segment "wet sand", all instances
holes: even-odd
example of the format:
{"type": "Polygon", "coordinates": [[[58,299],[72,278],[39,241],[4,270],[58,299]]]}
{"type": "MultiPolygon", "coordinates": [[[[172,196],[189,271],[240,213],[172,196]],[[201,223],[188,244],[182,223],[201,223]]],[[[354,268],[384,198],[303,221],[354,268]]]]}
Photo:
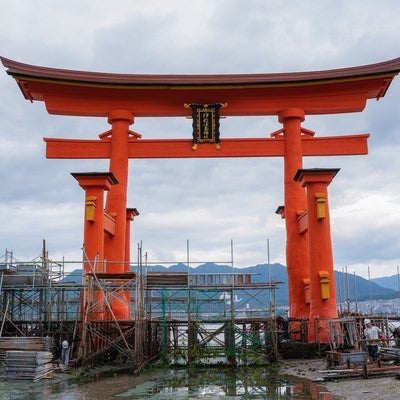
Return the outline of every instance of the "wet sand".
{"type": "Polygon", "coordinates": [[[38,382],[17,381],[11,382],[0,382],[0,399],[15,400],[108,400],[114,398],[145,399],[179,399],[224,398],[234,399],[240,398],[244,395],[254,398],[276,398],[278,392],[286,398],[308,398],[310,391],[317,392],[317,386],[307,381],[293,378],[287,379],[281,376],[277,368],[252,368],[243,370],[239,369],[224,368],[200,369],[195,368],[191,371],[184,369],[162,369],[151,371],[147,371],[139,375],[112,373],[107,366],[82,374],[76,371],[59,371],[50,379],[44,379],[38,382]],[[89,379],[86,383],[78,378],[89,379]]]}
{"type": "Polygon", "coordinates": [[[318,382],[330,393],[334,395],[336,399],[353,400],[395,400],[400,399],[400,381],[394,373],[393,376],[387,376],[371,377],[365,380],[363,377],[357,378],[344,378],[328,381],[323,381],[324,372],[320,372],[326,370],[326,360],[320,359],[314,359],[310,360],[286,360],[281,363],[281,372],[289,375],[307,379],[318,382]]]}
{"type": "MultiPolygon", "coordinates": [[[[69,400],[108,400],[116,397],[123,398],[141,398],[129,393],[133,387],[142,387],[147,393],[149,389],[148,385],[164,378],[168,372],[164,370],[149,371],[141,375],[118,374],[106,367],[90,371],[91,378],[98,378],[83,384],[78,377],[85,378],[85,374],[69,371],[55,373],[52,378],[36,382],[17,381],[13,382],[0,382],[0,399],[25,400],[54,400],[58,399],[69,400]]],[[[326,360],[322,359],[303,360],[285,360],[280,362],[279,374],[281,374],[317,382],[321,392],[329,392],[331,396],[321,394],[319,399],[370,400],[394,400],[400,399],[400,381],[395,373],[391,376],[365,378],[345,378],[327,381],[323,379],[326,368],[326,360]]]]}

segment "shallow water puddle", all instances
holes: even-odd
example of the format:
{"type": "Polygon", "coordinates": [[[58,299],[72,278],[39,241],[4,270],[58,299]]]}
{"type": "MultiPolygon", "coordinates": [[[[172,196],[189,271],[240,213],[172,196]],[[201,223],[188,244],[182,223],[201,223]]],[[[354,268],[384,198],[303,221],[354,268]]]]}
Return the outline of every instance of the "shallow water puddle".
{"type": "Polygon", "coordinates": [[[79,385],[58,377],[54,380],[35,382],[0,382],[0,400],[110,400],[114,399],[125,400],[146,399],[163,400],[167,399],[182,400],[209,399],[267,399],[330,400],[334,397],[325,392],[314,382],[281,376],[275,368],[229,368],[216,366],[208,368],[204,367],[198,368],[148,371],[138,375],[132,375],[122,374],[79,385]]]}
{"type": "Polygon", "coordinates": [[[314,399],[312,391],[318,392],[316,385],[310,382],[290,382],[273,372],[269,372],[264,369],[225,369],[213,368],[211,369],[185,370],[169,371],[165,377],[140,383],[115,396],[124,399],[208,399],[235,399],[239,398],[246,399],[314,399]],[[312,385],[316,386],[313,391],[312,385]]]}

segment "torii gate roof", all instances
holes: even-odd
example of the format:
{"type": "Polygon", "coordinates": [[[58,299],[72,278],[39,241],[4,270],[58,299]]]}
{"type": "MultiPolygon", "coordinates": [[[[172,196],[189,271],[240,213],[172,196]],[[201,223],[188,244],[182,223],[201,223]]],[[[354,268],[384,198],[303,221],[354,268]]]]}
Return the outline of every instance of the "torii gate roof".
{"type": "Polygon", "coordinates": [[[400,58],[374,64],[347,68],[318,71],[285,73],[253,74],[181,75],[121,74],[78,71],[30,65],[0,57],[9,74],[16,80],[25,98],[31,101],[44,101],[49,114],[92,116],[107,116],[110,111],[117,109],[130,110],[138,117],[185,116],[190,115],[191,111],[183,107],[185,103],[229,103],[220,113],[227,116],[276,115],[283,109],[294,107],[303,109],[306,114],[320,114],[341,113],[362,111],[368,99],[378,99],[384,96],[392,80],[400,72],[400,58]]]}

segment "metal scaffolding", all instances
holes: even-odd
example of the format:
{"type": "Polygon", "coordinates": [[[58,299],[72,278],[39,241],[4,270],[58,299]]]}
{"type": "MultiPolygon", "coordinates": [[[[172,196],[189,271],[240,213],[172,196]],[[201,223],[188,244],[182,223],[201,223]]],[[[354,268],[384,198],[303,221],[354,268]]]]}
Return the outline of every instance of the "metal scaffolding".
{"type": "Polygon", "coordinates": [[[163,362],[214,362],[222,359],[231,364],[256,363],[277,358],[277,331],[274,298],[279,282],[253,283],[251,274],[224,273],[197,274],[185,272],[162,272],[150,271],[139,262],[134,271],[122,274],[110,274],[99,272],[94,268],[71,279],[70,273],[65,273],[66,262],[52,262],[44,250],[39,259],[27,263],[16,260],[7,252],[4,262],[0,262],[0,336],[52,336],[56,347],[65,337],[72,341],[75,365],[81,365],[106,361],[119,357],[131,361],[134,369],[139,369],[147,362],[161,356],[163,362]],[[123,292],[130,292],[131,319],[122,321],[115,318],[112,308],[113,300],[124,301],[123,292]],[[246,298],[253,306],[239,303],[241,298],[246,298]]]}

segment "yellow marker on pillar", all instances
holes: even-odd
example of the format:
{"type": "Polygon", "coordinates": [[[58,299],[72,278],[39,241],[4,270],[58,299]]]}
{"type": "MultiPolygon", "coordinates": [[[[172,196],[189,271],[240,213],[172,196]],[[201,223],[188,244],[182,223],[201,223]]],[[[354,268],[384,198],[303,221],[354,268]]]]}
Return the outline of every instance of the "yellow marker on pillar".
{"type": "Polygon", "coordinates": [[[315,193],[315,200],[316,212],[317,218],[318,220],[326,218],[326,198],[324,194],[322,193],[315,193]]]}
{"type": "Polygon", "coordinates": [[[85,211],[86,221],[95,222],[95,212],[97,196],[87,196],[85,201],[85,205],[86,213],[85,211]]]}
{"type": "Polygon", "coordinates": [[[320,284],[321,292],[321,299],[324,300],[329,299],[330,297],[330,274],[326,271],[319,271],[320,284]]]}

